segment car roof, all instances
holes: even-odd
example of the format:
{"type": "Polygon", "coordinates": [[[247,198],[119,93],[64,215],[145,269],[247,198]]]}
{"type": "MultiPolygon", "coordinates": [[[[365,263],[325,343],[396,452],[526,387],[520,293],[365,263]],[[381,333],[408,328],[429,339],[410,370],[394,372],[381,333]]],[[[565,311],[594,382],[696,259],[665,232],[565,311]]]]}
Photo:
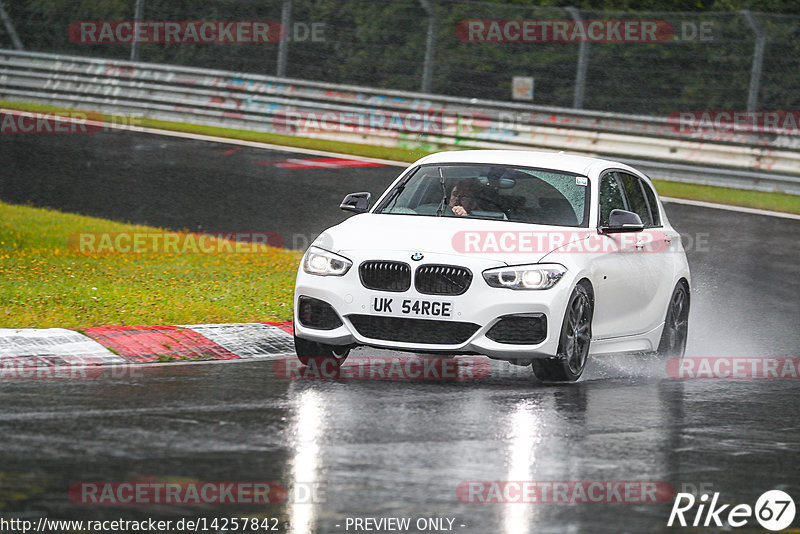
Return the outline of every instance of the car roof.
{"type": "Polygon", "coordinates": [[[583,175],[587,175],[593,168],[598,167],[602,169],[611,167],[623,169],[635,170],[624,164],[604,159],[563,153],[515,150],[466,150],[462,151],[451,151],[435,153],[418,160],[416,164],[460,163],[505,164],[559,170],[583,175]]]}

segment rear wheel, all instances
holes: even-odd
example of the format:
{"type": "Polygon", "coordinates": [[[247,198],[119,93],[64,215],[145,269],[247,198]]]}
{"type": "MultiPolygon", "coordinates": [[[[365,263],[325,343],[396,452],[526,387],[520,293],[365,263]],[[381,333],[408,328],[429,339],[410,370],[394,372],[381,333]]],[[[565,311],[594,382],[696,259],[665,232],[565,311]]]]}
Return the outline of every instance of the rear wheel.
{"type": "Polygon", "coordinates": [[[578,380],[583,372],[587,360],[591,338],[591,324],[593,313],[593,301],[586,287],[578,284],[569,299],[562,326],[556,358],[536,359],[531,364],[536,377],[542,381],[555,382],[570,382],[578,380]]]}
{"type": "Polygon", "coordinates": [[[665,320],[665,324],[657,351],[658,355],[665,358],[675,357],[680,358],[684,357],[688,334],[688,319],[690,304],[689,293],[685,284],[680,281],[675,288],[671,297],[665,320]]]}
{"type": "Polygon", "coordinates": [[[340,346],[324,344],[299,338],[295,334],[294,341],[296,355],[303,365],[308,365],[313,360],[319,366],[326,360],[332,360],[338,368],[343,363],[349,354],[350,346],[340,346]]]}

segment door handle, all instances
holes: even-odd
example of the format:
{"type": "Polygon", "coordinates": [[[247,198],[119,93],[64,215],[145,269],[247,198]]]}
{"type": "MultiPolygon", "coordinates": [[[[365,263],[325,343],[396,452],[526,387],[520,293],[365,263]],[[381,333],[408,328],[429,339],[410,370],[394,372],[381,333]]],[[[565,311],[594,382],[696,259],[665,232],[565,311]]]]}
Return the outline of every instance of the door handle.
{"type": "MultiPolygon", "coordinates": [[[[638,239],[635,245],[636,250],[641,250],[650,243],[654,242],[652,241],[647,240],[643,241],[638,239]]],[[[668,235],[663,238],[663,242],[667,244],[667,245],[671,244],[671,239],[668,235]]]]}

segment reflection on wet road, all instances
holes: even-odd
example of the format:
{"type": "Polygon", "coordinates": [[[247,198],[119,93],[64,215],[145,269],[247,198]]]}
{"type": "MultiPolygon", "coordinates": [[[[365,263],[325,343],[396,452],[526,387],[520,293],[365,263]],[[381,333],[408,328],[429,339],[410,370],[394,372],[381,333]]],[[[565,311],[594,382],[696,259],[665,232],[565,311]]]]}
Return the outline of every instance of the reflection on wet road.
{"type": "Polygon", "coordinates": [[[594,364],[583,381],[569,386],[546,386],[535,382],[526,369],[493,362],[490,374],[481,380],[434,381],[384,380],[286,380],[273,376],[271,362],[150,368],[139,377],[120,380],[61,383],[4,383],[0,385],[3,487],[17,487],[7,511],[75,518],[263,515],[280,517],[292,532],[343,532],[347,517],[451,517],[463,532],[641,532],[659,530],[666,524],[671,501],[656,503],[471,503],[457,487],[469,481],[665,481],[675,489],[702,487],[722,492],[725,502],[751,502],[769,488],[798,493],[799,429],[794,408],[797,398],[794,381],[677,381],[666,377],[658,361],[618,357],[594,364]],[[80,481],[129,481],[146,480],[269,481],[282,483],[288,490],[287,501],[271,506],[76,506],[67,499],[66,488],[80,481]]]}

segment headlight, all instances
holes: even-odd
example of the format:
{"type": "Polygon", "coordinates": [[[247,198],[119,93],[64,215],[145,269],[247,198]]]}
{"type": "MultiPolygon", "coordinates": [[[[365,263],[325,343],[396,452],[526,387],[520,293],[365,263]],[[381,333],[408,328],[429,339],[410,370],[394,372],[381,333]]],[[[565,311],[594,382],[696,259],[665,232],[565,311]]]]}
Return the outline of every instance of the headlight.
{"type": "Polygon", "coordinates": [[[566,272],[566,268],[557,264],[532,264],[528,265],[513,266],[490,269],[483,272],[483,278],[491,287],[527,290],[540,290],[552,288],[562,277],[566,272]]]}
{"type": "Polygon", "coordinates": [[[342,276],[349,270],[352,265],[351,261],[344,257],[317,247],[312,246],[308,250],[303,261],[303,269],[305,273],[322,276],[342,276]]]}

